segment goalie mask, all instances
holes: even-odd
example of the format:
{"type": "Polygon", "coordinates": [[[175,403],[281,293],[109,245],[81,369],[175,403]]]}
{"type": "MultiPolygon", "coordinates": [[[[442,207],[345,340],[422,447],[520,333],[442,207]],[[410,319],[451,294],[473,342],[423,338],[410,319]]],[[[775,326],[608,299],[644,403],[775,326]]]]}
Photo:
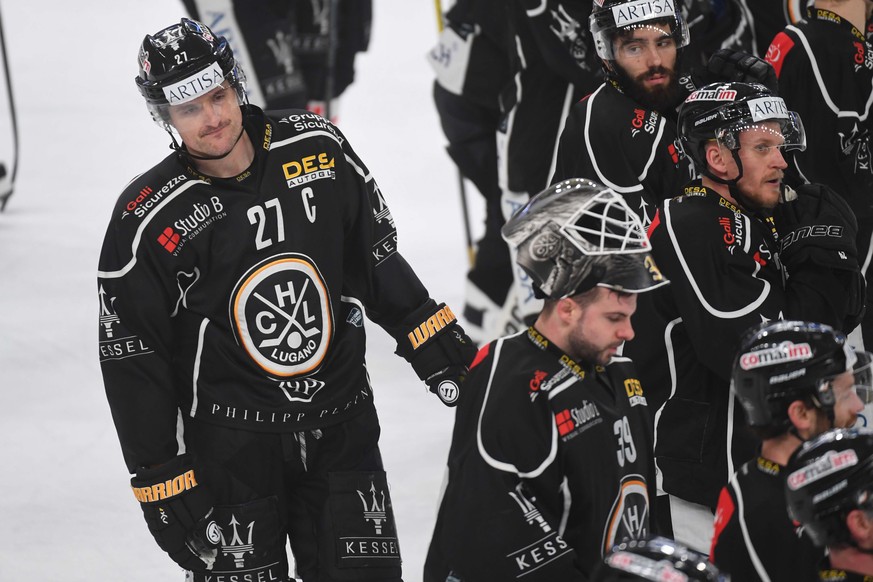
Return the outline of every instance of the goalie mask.
{"type": "MultiPolygon", "coordinates": [[[[858,359],[856,352],[849,346],[845,335],[824,324],[800,321],[775,320],[760,324],[748,330],[742,339],[733,367],[731,387],[745,411],[749,426],[757,427],[790,428],[791,422],[788,416],[788,408],[791,402],[808,398],[833,421],[836,398],[832,383],[834,377],[853,369],[858,359]]],[[[869,373],[869,354],[862,353],[868,365],[858,369],[859,374],[869,373]]]]}
{"type": "Polygon", "coordinates": [[[554,299],[572,296],[599,286],[627,293],[645,292],[668,282],[660,273],[650,253],[650,244],[639,219],[619,194],[593,181],[584,179],[569,179],[554,185],[535,196],[506,223],[501,231],[504,239],[517,250],[517,262],[532,279],[536,288],[543,296],[554,299]]]}
{"type": "Polygon", "coordinates": [[[208,27],[197,21],[182,17],[179,24],[172,25],[152,35],[146,35],[142,43],[138,57],[139,73],[135,80],[137,87],[144,98],[155,122],[163,128],[169,129],[169,107],[181,105],[208,93],[224,85],[233,89],[240,104],[246,103],[245,77],[235,58],[228,42],[224,37],[216,37],[208,27]]]}
{"type": "Polygon", "coordinates": [[[718,568],[709,562],[706,557],[669,539],[661,537],[654,537],[650,539],[625,542],[614,547],[594,571],[591,578],[592,582],[626,582],[649,581],[660,582],[664,581],[687,582],[697,581],[716,582],[727,582],[730,578],[720,573],[718,568]]]}
{"type": "Polygon", "coordinates": [[[788,464],[785,491],[789,517],[803,525],[803,530],[817,546],[829,546],[856,545],[846,525],[846,517],[854,508],[873,512],[873,432],[869,429],[834,429],[804,443],[794,454],[788,464]]]}

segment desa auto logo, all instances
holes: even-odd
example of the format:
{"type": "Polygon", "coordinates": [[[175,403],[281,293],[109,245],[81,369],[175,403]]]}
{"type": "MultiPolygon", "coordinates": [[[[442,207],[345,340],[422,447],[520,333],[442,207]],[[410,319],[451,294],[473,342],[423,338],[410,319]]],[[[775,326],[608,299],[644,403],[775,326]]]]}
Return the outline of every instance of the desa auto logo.
{"type": "Polygon", "coordinates": [[[283,164],[282,168],[287,185],[290,188],[308,183],[316,180],[328,178],[334,178],[335,174],[334,169],[334,158],[329,158],[327,154],[323,152],[316,155],[307,156],[298,161],[293,161],[283,164]]]}

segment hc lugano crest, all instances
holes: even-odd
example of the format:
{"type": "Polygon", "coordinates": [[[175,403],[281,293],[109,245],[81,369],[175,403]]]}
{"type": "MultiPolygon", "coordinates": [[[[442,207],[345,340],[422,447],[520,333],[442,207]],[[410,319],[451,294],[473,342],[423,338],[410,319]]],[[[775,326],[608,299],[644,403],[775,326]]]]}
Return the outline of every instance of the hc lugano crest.
{"type": "Polygon", "coordinates": [[[333,324],[329,293],[320,272],[308,256],[296,254],[285,254],[272,257],[253,268],[240,279],[234,291],[230,307],[230,318],[239,341],[249,355],[261,368],[272,376],[285,378],[314,372],[322,364],[331,339],[333,324]]]}

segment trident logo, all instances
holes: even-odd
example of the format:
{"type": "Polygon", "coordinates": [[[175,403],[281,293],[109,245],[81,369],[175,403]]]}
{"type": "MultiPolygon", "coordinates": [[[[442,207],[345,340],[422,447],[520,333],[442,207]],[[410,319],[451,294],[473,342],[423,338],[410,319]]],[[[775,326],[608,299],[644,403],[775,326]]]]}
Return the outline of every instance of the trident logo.
{"type": "Polygon", "coordinates": [[[239,522],[232,513],[229,524],[233,529],[233,535],[229,545],[225,537],[223,528],[219,527],[219,535],[221,539],[221,550],[223,555],[233,555],[234,563],[237,568],[244,568],[244,558],[245,554],[253,554],[253,528],[255,523],[253,520],[248,526],[248,538],[247,542],[243,542],[238,529],[239,522]]]}
{"type": "Polygon", "coordinates": [[[359,490],[357,492],[362,502],[364,511],[364,517],[365,521],[371,521],[374,523],[376,534],[382,534],[382,523],[387,521],[387,515],[385,509],[385,494],[383,490],[381,493],[381,506],[377,496],[377,492],[372,481],[370,491],[372,498],[369,505],[364,493],[359,490]]]}
{"type": "Polygon", "coordinates": [[[110,339],[113,338],[113,326],[120,321],[113,309],[114,297],[110,299],[108,306],[105,299],[106,293],[102,285],[101,284],[99,289],[100,309],[100,313],[99,320],[100,324],[104,326],[104,330],[106,337],[110,339]]]}
{"type": "Polygon", "coordinates": [[[545,533],[551,532],[552,528],[542,516],[540,512],[537,508],[525,495],[522,490],[522,485],[518,484],[515,492],[508,492],[511,498],[517,503],[524,515],[524,519],[531,525],[535,523],[541,527],[545,533]]]}

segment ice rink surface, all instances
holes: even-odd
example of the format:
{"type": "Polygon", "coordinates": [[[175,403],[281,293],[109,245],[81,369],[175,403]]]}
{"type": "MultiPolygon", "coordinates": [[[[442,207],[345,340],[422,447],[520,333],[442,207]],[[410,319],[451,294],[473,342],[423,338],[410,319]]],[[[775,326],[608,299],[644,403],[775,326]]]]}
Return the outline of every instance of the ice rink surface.
{"type": "MultiPolygon", "coordinates": [[[[47,0],[37,10],[26,0],[4,0],[1,7],[18,114],[21,148],[17,187],[0,224],[0,581],[36,580],[149,582],[183,580],[182,572],[155,546],[133,497],[104,394],[97,358],[97,257],[110,211],[126,182],[167,155],[168,137],[152,123],[133,82],[141,38],[183,17],[181,0],[93,0],[75,1],[47,0]]],[[[443,150],[444,141],[430,96],[432,74],[424,57],[437,38],[434,4],[429,0],[375,0],[370,51],[357,57],[357,81],[342,97],[340,126],[381,186],[398,225],[400,248],[437,300],[445,301],[461,312],[466,256],[455,170],[443,150]]],[[[418,582],[432,529],[454,414],[428,393],[405,362],[393,354],[393,342],[379,327],[369,324],[368,362],[383,428],[382,447],[397,519],[406,582],[418,582]]],[[[0,113],[0,163],[10,158],[9,122],[0,113]]]]}

